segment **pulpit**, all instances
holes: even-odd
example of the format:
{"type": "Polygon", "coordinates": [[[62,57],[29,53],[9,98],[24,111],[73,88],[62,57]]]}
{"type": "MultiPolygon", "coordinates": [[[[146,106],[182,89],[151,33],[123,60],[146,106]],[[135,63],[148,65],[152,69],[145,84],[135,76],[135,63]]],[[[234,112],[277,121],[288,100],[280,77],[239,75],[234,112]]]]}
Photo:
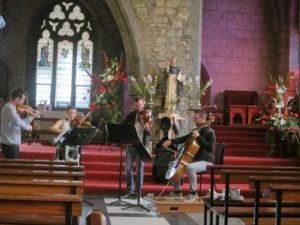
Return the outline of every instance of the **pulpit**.
{"type": "Polygon", "coordinates": [[[241,124],[246,124],[247,122],[247,114],[248,114],[247,110],[247,106],[257,106],[258,104],[258,95],[256,91],[242,91],[230,90],[226,90],[225,92],[224,90],[223,108],[224,112],[224,116],[223,120],[224,124],[231,124],[230,122],[231,114],[232,116],[235,111],[235,116],[239,116],[243,118],[238,118],[241,120],[241,124]]]}
{"type": "Polygon", "coordinates": [[[259,110],[258,106],[256,105],[248,105],[247,108],[247,120],[248,125],[255,123],[255,118],[259,110]]]}
{"type": "Polygon", "coordinates": [[[247,110],[247,106],[245,105],[229,105],[229,124],[231,125],[236,124],[240,124],[245,125],[246,123],[247,110]]]}

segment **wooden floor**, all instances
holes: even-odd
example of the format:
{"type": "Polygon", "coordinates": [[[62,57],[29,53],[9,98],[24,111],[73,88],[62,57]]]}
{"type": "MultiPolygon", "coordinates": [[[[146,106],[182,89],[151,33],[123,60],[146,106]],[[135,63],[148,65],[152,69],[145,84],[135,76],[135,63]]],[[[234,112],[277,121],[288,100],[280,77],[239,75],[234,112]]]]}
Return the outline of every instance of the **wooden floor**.
{"type": "MultiPolygon", "coordinates": [[[[101,210],[106,217],[107,221],[107,225],[130,225],[137,224],[146,225],[150,224],[161,225],[199,225],[203,224],[203,212],[193,213],[183,213],[179,212],[165,213],[156,213],[156,210],[152,203],[146,199],[142,199],[141,204],[152,211],[148,212],[137,205],[137,200],[122,199],[128,203],[132,203],[135,207],[124,209],[124,207],[129,206],[123,202],[124,206],[110,206],[109,202],[114,202],[118,198],[107,196],[108,197],[98,196],[86,196],[85,201],[84,214],[82,218],[86,217],[93,207],[94,208],[101,210]],[[89,205],[92,202],[93,206],[89,205]]],[[[245,224],[238,219],[232,218],[234,219],[230,219],[230,225],[243,225],[245,224]]],[[[85,225],[85,220],[81,218],[80,225],[85,225]]]]}

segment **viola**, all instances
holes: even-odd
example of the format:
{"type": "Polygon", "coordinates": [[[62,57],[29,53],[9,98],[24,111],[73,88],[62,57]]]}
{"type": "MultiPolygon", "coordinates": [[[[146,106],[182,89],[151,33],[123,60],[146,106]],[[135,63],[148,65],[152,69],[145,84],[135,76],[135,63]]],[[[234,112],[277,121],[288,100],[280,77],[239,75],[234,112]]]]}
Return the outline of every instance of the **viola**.
{"type": "Polygon", "coordinates": [[[142,110],[139,114],[139,116],[141,120],[143,123],[144,124],[153,122],[152,121],[152,113],[150,109],[146,108],[142,110]]]}
{"type": "Polygon", "coordinates": [[[30,106],[26,105],[17,105],[16,108],[18,113],[21,114],[25,114],[25,113],[30,116],[33,116],[35,114],[39,114],[39,111],[35,110],[30,106]]]}
{"type": "Polygon", "coordinates": [[[75,127],[73,126],[80,127],[84,127],[88,128],[92,127],[91,122],[87,121],[83,118],[83,119],[77,116],[72,120],[70,122],[70,126],[75,127]]]}

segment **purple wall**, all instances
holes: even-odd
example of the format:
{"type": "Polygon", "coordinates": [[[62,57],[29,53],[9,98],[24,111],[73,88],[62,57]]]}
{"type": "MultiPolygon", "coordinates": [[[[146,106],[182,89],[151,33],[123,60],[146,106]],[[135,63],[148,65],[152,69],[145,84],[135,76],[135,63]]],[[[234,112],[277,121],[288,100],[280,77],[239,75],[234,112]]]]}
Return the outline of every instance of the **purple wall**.
{"type": "Polygon", "coordinates": [[[206,67],[211,77],[214,81],[212,88],[212,104],[216,104],[221,110],[223,103],[223,94],[224,90],[239,90],[256,91],[260,92],[264,89],[267,82],[273,72],[273,58],[272,51],[274,43],[271,20],[272,19],[271,6],[271,1],[265,0],[204,0],[203,17],[202,44],[202,62],[206,67]]]}

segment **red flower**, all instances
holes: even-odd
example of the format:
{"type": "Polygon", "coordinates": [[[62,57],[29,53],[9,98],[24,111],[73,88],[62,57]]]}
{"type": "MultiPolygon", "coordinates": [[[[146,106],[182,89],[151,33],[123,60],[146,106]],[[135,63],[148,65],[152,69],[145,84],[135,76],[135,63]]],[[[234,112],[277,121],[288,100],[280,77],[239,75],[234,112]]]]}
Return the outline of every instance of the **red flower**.
{"type": "Polygon", "coordinates": [[[92,112],[96,110],[97,108],[98,110],[98,105],[96,103],[92,103],[90,106],[90,111],[92,112]]]}

